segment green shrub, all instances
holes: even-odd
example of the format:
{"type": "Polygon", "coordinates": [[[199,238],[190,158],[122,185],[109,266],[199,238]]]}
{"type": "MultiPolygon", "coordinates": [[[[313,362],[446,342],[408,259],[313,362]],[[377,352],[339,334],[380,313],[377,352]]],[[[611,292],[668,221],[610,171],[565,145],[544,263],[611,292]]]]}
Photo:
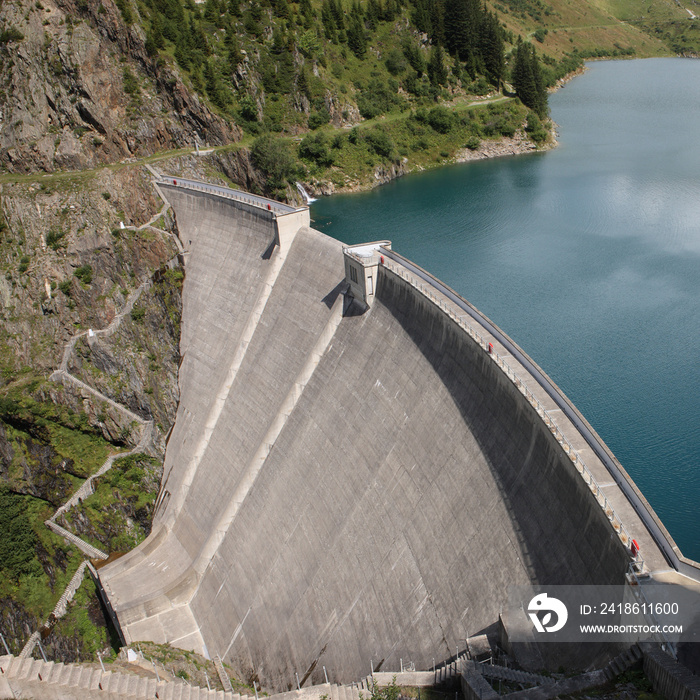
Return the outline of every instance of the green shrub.
{"type": "Polygon", "coordinates": [[[80,280],[84,285],[90,285],[92,281],[93,272],[92,268],[88,263],[77,268],[74,272],[74,276],[80,280]]]}
{"type": "Polygon", "coordinates": [[[426,81],[421,79],[415,71],[408,74],[403,82],[404,87],[406,91],[418,97],[424,97],[428,95],[429,90],[429,86],[426,81]]]}
{"type": "Polygon", "coordinates": [[[375,153],[381,157],[390,159],[394,157],[395,153],[395,147],[392,139],[386,132],[380,129],[372,129],[365,132],[364,137],[367,144],[375,153]]]}
{"type": "Polygon", "coordinates": [[[45,242],[47,246],[51,248],[55,251],[64,246],[65,244],[62,239],[66,236],[66,232],[53,229],[46,234],[45,242]]]}
{"type": "Polygon", "coordinates": [[[525,130],[529,135],[532,140],[539,144],[544,142],[547,138],[547,132],[540,118],[534,111],[530,111],[527,117],[525,130]]]}
{"type": "Polygon", "coordinates": [[[12,493],[4,486],[0,486],[0,531],[4,534],[0,540],[0,568],[7,577],[17,579],[20,575],[28,573],[33,569],[32,565],[35,555],[35,549],[38,539],[32,528],[26,512],[25,500],[22,496],[12,493]]]}
{"type": "Polygon", "coordinates": [[[516,127],[512,124],[506,120],[502,120],[502,121],[498,123],[497,128],[500,134],[505,137],[513,137],[516,131],[516,127]]]}
{"type": "Polygon", "coordinates": [[[145,312],[146,314],[145,308],[141,307],[136,307],[131,310],[130,316],[133,321],[137,323],[142,322],[145,317],[145,312]]]}
{"type": "Polygon", "coordinates": [[[402,51],[396,48],[390,51],[385,60],[385,64],[388,70],[392,75],[397,76],[404,72],[408,66],[408,62],[402,51]]]}
{"type": "Polygon", "coordinates": [[[128,66],[123,69],[123,84],[124,92],[132,96],[136,96],[139,94],[140,90],[138,82],[136,78],[128,66]]]}
{"type": "Polygon", "coordinates": [[[314,162],[323,167],[331,166],[333,159],[328,146],[328,137],[323,133],[317,134],[309,134],[304,137],[299,146],[299,155],[300,157],[314,162]]]}
{"type": "Polygon", "coordinates": [[[116,0],[116,4],[121,13],[123,20],[127,25],[131,25],[134,21],[133,14],[131,7],[128,0],[116,0]]]}
{"type": "Polygon", "coordinates": [[[436,106],[427,114],[427,121],[434,130],[442,134],[446,134],[450,132],[454,124],[454,116],[447,108],[440,106],[436,106]]]}
{"type": "Polygon", "coordinates": [[[395,107],[400,105],[405,101],[397,94],[398,84],[392,79],[387,83],[377,79],[373,79],[367,86],[362,89],[357,99],[357,105],[361,115],[366,119],[370,119],[385,113],[395,107]]]}
{"type": "Polygon", "coordinates": [[[251,122],[257,122],[259,119],[259,115],[257,103],[251,95],[246,93],[238,99],[239,111],[240,116],[244,121],[251,122]]]}
{"type": "Polygon", "coordinates": [[[287,182],[293,180],[298,170],[297,164],[287,144],[267,134],[259,137],[253,143],[251,151],[254,164],[267,176],[268,184],[272,190],[283,188],[287,182]]]}
{"type": "Polygon", "coordinates": [[[24,39],[24,34],[16,28],[11,26],[4,30],[0,34],[0,44],[4,44],[12,42],[21,41],[24,39]]]}
{"type": "Polygon", "coordinates": [[[72,284],[72,280],[69,278],[64,280],[59,283],[58,287],[63,294],[69,296],[72,284]]]}
{"type": "Polygon", "coordinates": [[[398,700],[400,696],[400,689],[396,682],[396,676],[394,676],[390,685],[381,688],[377,683],[373,681],[372,684],[369,700],[398,700]]]}
{"type": "Polygon", "coordinates": [[[19,274],[24,274],[27,270],[29,266],[30,261],[29,257],[25,255],[20,259],[20,263],[18,269],[19,274]]]}
{"type": "Polygon", "coordinates": [[[323,107],[322,109],[312,113],[309,117],[308,122],[308,128],[314,130],[330,122],[331,116],[327,108],[323,107]]]}
{"type": "Polygon", "coordinates": [[[479,148],[481,141],[478,136],[472,135],[466,140],[465,147],[471,150],[475,150],[479,148]]]}

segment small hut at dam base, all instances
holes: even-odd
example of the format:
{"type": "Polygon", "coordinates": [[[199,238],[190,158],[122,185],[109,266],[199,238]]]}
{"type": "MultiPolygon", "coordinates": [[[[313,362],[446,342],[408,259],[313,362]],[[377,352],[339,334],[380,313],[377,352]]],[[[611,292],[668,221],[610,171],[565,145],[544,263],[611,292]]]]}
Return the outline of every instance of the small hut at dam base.
{"type": "MultiPolygon", "coordinates": [[[[233,190],[175,178],[162,178],[157,185],[174,210],[186,260],[181,341],[180,404],[167,447],[163,480],[150,537],[135,550],[99,570],[100,582],[125,640],[165,642],[225,660],[241,678],[255,677],[276,691],[325,681],[351,682],[367,675],[369,666],[392,670],[409,661],[420,671],[464,653],[473,637],[508,639],[508,592],[515,585],[658,585],[657,572],[665,571],[667,585],[697,581],[700,568],[682,556],[639,490],[589,424],[539,367],[505,334],[457,294],[391,249],[388,240],[349,248],[309,227],[309,212],[233,190]]],[[[524,666],[581,668],[604,663],[621,651],[620,643],[573,647],[553,644],[510,646],[524,666]]]]}

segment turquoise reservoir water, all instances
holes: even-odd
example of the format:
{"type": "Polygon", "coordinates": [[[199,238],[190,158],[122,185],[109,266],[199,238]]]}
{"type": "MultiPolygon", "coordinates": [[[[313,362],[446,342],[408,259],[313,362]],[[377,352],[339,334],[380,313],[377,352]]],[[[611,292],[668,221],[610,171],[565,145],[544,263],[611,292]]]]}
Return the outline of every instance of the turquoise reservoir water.
{"type": "Polygon", "coordinates": [[[560,147],[550,152],[452,166],[406,177],[367,193],[326,197],[313,204],[311,214],[317,228],[347,243],[390,238],[394,248],[442,279],[485,313],[526,350],[568,395],[605,440],[645,494],[686,556],[700,561],[700,60],[651,59],[640,61],[591,63],[587,72],[550,97],[551,114],[560,127],[560,147]]]}

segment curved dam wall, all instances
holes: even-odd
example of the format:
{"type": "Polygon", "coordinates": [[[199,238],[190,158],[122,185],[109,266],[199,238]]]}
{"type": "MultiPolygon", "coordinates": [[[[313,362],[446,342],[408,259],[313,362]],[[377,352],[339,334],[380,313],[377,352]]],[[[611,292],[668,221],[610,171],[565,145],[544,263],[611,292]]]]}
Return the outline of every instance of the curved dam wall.
{"type": "Polygon", "coordinates": [[[187,254],[182,330],[181,401],[167,450],[163,485],[152,535],[143,545],[100,571],[100,577],[128,641],[151,639],[222,656],[243,677],[257,676],[268,687],[285,690],[296,679],[322,682],[324,665],[331,680],[350,681],[368,673],[370,661],[390,669],[409,659],[420,669],[452,655],[464,639],[495,623],[507,602],[508,586],[527,583],[556,584],[623,583],[630,556],[575,466],[530,403],[482,348],[446,313],[394,272],[379,266],[373,305],[363,313],[348,312],[342,245],[303,225],[280,244],[280,223],[273,214],[203,194],[166,187],[187,254]]]}

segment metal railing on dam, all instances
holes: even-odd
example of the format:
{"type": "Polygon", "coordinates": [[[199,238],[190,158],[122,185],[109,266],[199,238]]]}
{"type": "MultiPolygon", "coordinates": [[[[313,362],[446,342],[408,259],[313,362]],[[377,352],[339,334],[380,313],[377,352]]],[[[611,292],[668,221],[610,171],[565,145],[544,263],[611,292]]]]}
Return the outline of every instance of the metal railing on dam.
{"type": "Polygon", "coordinates": [[[284,204],[275,200],[234,189],[179,177],[163,175],[158,182],[218,196],[237,201],[277,214],[289,214],[308,207],[299,208],[284,204]]]}
{"type": "Polygon", "coordinates": [[[606,468],[641,520],[666,559],[678,572],[700,581],[700,570],[697,564],[680,556],[677,547],[654,514],[650,512],[645,501],[634,485],[607,450],[600,439],[546,374],[502,331],[451,289],[421,268],[389,248],[381,248],[381,264],[404,279],[437,305],[467,332],[489,354],[535,409],[568,456],[604,511],[614,530],[622,542],[630,551],[635,562],[643,565],[643,560],[635,555],[632,537],[590,470],[549,413],[507,362],[497,353],[493,352],[493,346],[460,315],[454,313],[448,304],[438,297],[432,290],[447,298],[462,310],[508,350],[554,402],[576,429],[606,468]],[[426,283],[427,287],[411,277],[416,277],[426,283]]]}

